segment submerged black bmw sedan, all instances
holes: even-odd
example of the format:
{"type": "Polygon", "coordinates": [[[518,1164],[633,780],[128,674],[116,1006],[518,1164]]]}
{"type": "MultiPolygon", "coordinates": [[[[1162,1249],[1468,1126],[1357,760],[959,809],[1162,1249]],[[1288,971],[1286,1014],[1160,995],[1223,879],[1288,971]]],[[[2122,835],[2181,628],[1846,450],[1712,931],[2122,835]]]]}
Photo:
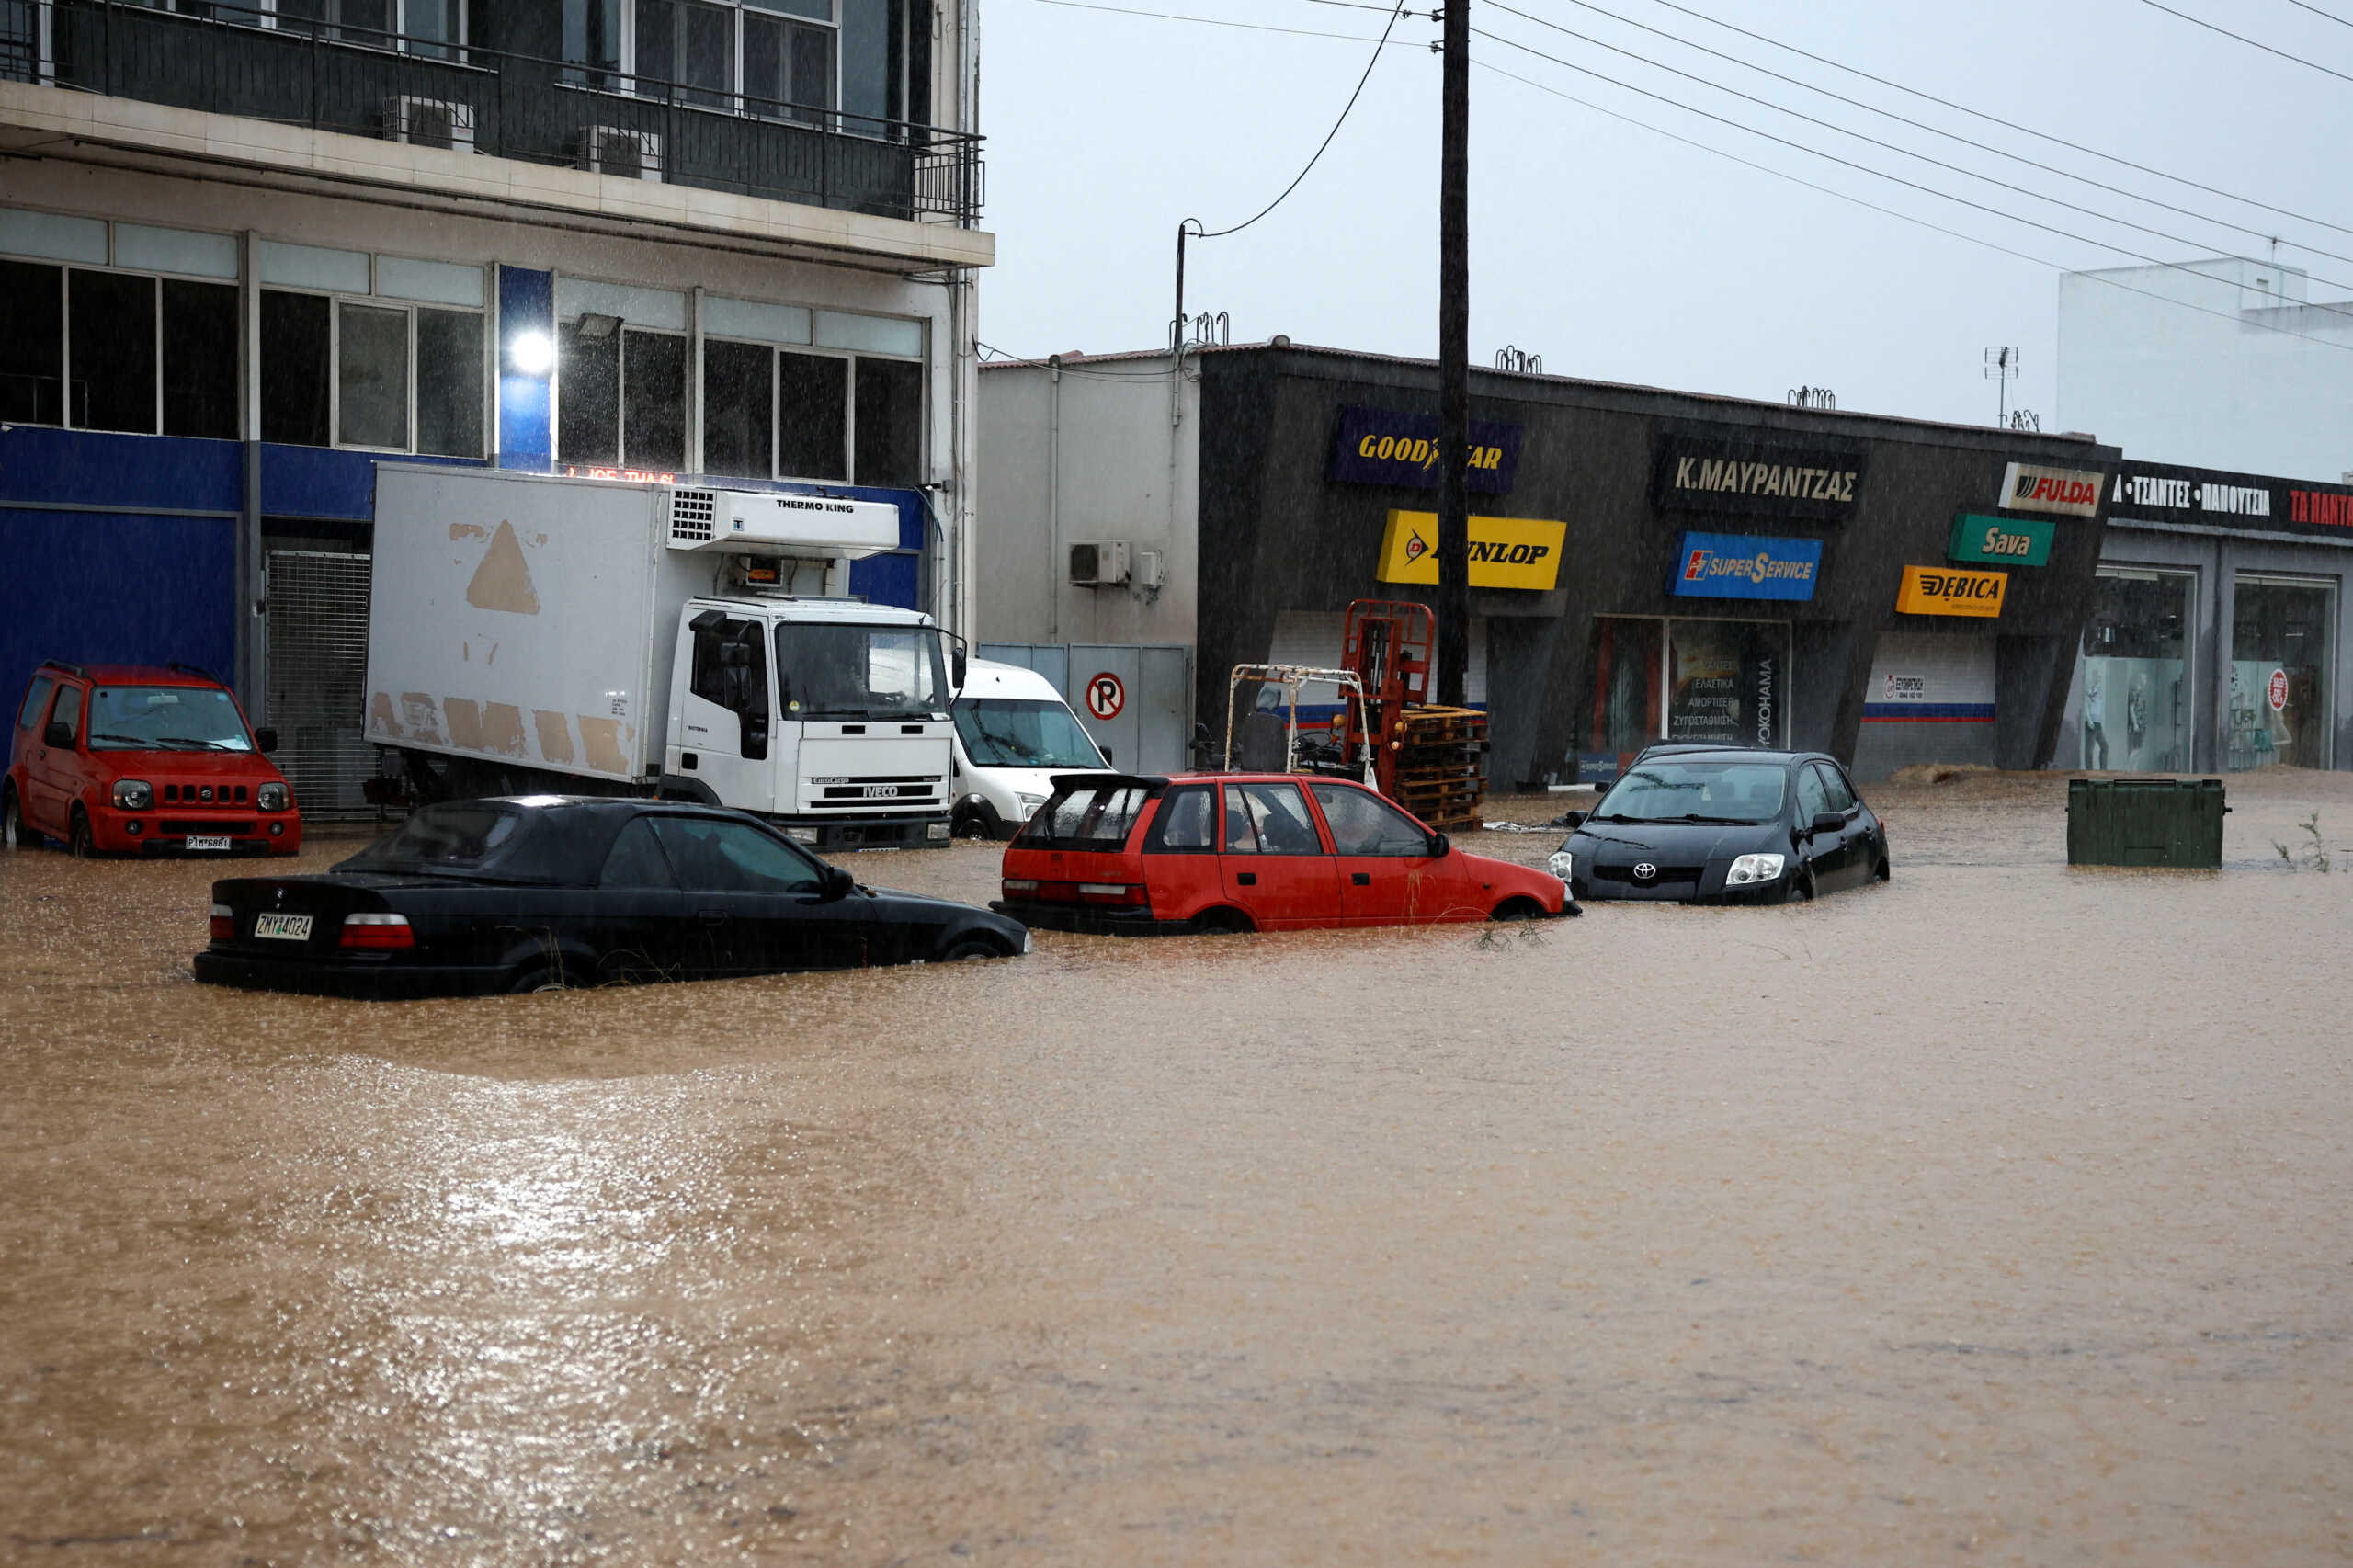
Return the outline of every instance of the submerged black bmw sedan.
{"type": "Polygon", "coordinates": [[[1572,833],[1550,862],[1579,900],[1778,903],[1801,900],[1891,877],[1885,826],[1865,804],[1836,759],[1819,754],[1661,744],[1643,752],[1588,813],[1569,813],[1572,833]]]}
{"type": "Polygon", "coordinates": [[[1029,950],[1021,924],[969,904],[864,887],[754,817],[684,803],[570,797],[526,797],[445,803],[420,810],[390,836],[323,875],[223,880],[214,883],[210,946],[192,960],[197,980],[212,983],[369,997],[473,994],[1012,956],[1029,950]]]}

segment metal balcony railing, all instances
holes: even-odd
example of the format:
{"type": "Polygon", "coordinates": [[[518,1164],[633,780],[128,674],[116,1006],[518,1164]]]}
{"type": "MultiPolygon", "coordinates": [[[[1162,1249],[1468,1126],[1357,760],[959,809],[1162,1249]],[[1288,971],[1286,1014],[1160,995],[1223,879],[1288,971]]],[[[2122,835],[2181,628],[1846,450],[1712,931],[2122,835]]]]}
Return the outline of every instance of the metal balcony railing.
{"type": "Polygon", "coordinates": [[[247,5],[205,4],[202,16],[168,12],[121,0],[0,0],[0,78],[604,174],[884,216],[975,226],[983,201],[981,138],[931,127],[620,73],[600,67],[269,15],[247,5]]]}

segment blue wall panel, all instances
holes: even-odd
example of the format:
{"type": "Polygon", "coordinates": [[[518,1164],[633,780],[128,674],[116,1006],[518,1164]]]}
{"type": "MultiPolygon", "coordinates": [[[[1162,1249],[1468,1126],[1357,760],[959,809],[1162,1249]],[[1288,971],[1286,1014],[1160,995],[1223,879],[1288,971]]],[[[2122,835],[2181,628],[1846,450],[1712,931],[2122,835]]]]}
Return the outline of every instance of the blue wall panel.
{"type": "Polygon", "coordinates": [[[139,508],[237,511],[243,505],[242,444],[236,442],[105,434],[25,426],[0,427],[0,499],[139,508]]]}
{"type": "Polygon", "coordinates": [[[189,663],[228,677],[234,660],[234,521],[14,509],[0,504],[0,689],[13,707],[38,662],[51,657],[75,662],[189,663]]]}

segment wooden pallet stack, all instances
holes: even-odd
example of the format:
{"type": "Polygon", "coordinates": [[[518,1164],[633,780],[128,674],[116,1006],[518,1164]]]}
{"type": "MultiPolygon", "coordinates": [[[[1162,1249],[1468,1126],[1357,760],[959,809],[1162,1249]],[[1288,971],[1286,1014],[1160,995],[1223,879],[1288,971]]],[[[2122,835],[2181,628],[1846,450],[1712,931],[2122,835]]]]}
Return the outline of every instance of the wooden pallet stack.
{"type": "Polygon", "coordinates": [[[1399,803],[1432,827],[1449,832],[1479,828],[1486,780],[1487,714],[1470,709],[1422,706],[1403,709],[1396,735],[1398,746],[1393,793],[1399,803]]]}

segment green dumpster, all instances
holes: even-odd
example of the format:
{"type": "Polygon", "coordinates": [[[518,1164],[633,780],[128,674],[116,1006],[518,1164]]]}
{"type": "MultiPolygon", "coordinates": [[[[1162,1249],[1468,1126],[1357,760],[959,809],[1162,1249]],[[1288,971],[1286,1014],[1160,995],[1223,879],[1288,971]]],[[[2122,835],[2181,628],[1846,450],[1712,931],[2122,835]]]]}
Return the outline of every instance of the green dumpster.
{"type": "Polygon", "coordinates": [[[2125,778],[2070,780],[2067,836],[2069,864],[2211,869],[2221,866],[2223,816],[2227,813],[2223,783],[2220,778],[2188,779],[2125,778]]]}

